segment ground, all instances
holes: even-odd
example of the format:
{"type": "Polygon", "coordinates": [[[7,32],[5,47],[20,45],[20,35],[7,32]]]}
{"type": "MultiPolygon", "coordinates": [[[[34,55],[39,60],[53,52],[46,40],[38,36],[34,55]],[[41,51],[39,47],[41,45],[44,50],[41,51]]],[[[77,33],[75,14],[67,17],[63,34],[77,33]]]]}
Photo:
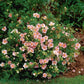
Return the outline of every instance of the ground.
{"type": "MultiPolygon", "coordinates": [[[[71,63],[72,64],[68,67],[69,69],[69,71],[63,74],[64,76],[69,77],[73,77],[79,75],[84,75],[84,51],[81,51],[80,49],[80,54],[76,59],[75,57],[75,62],[71,63]]],[[[84,31],[82,31],[79,29],[75,34],[74,32],[74,36],[79,39],[80,39],[80,43],[83,48],[84,46],[84,31]]]]}

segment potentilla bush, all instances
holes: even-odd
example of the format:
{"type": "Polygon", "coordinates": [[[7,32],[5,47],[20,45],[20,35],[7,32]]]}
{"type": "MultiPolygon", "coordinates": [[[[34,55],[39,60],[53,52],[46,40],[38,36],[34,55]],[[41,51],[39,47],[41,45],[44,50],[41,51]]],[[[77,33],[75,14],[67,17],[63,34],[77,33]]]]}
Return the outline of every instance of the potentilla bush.
{"type": "MultiPolygon", "coordinates": [[[[79,53],[78,50],[79,49],[81,45],[79,44],[77,39],[73,36],[72,31],[71,29],[63,26],[59,24],[53,19],[52,20],[48,17],[45,15],[44,15],[37,13],[33,13],[32,18],[28,20],[28,21],[25,28],[22,29],[24,30],[17,29],[19,28],[14,28],[13,30],[9,30],[8,36],[7,38],[3,38],[1,43],[2,43],[1,47],[0,48],[0,69],[2,73],[0,73],[0,76],[3,77],[5,73],[7,77],[9,78],[13,77],[18,78],[46,78],[51,79],[49,78],[56,77],[60,72],[64,72],[67,68],[66,68],[72,61],[73,63],[74,57],[77,57],[79,53]]],[[[5,27],[1,29],[3,30],[1,31],[8,31],[4,28],[7,28],[5,27]]],[[[21,20],[19,20],[19,24],[21,24],[21,20]]]]}

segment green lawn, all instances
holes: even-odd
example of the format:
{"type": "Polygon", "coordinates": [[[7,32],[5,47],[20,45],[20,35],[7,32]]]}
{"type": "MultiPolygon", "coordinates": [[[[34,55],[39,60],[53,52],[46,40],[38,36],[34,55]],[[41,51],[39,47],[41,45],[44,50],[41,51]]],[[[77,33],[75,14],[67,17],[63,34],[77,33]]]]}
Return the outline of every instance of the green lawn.
{"type": "Polygon", "coordinates": [[[54,79],[44,81],[34,80],[28,80],[14,81],[10,81],[12,80],[6,81],[2,80],[1,79],[0,84],[84,84],[84,76],[79,76],[72,78],[68,78],[62,77],[54,79]]]}

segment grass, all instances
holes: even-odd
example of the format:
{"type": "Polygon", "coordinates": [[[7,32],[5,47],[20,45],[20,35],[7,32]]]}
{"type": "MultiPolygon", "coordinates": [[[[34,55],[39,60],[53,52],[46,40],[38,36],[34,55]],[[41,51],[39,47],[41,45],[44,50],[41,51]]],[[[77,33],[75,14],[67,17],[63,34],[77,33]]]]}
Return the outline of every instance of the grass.
{"type": "Polygon", "coordinates": [[[48,80],[41,81],[37,80],[25,80],[17,81],[7,80],[9,81],[4,80],[0,80],[0,84],[84,84],[84,76],[77,76],[73,78],[72,78],[61,77],[59,78],[48,80]]]}

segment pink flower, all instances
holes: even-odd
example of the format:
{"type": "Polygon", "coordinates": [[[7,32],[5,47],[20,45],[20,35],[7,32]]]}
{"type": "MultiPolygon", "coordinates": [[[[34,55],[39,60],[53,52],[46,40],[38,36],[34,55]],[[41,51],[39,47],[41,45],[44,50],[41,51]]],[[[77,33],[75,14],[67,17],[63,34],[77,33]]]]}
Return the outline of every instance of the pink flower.
{"type": "Polygon", "coordinates": [[[29,62],[30,65],[34,64],[32,63],[34,62],[29,62]]]}
{"type": "Polygon", "coordinates": [[[40,40],[41,43],[45,42],[45,38],[43,36],[40,40]]]}
{"type": "Polygon", "coordinates": [[[66,63],[66,61],[64,61],[63,60],[62,65],[65,65],[66,63]]]}
{"type": "Polygon", "coordinates": [[[70,59],[68,56],[66,59],[66,61],[67,63],[70,59]]]}
{"type": "Polygon", "coordinates": [[[16,44],[16,47],[18,47],[18,44],[16,44]]]}
{"type": "Polygon", "coordinates": [[[37,13],[33,13],[33,17],[38,18],[40,18],[40,15],[37,13]]]}
{"type": "Polygon", "coordinates": [[[36,28],[40,28],[39,29],[41,28],[41,24],[38,23],[36,26],[36,28]]]}
{"type": "Polygon", "coordinates": [[[26,54],[24,54],[26,53],[22,54],[23,57],[26,58],[26,54]]]}
{"type": "Polygon", "coordinates": [[[47,16],[45,16],[41,17],[45,20],[47,19],[47,16]]]}
{"type": "Polygon", "coordinates": [[[44,71],[46,69],[47,65],[42,65],[41,67],[44,71]]]}
{"type": "Polygon", "coordinates": [[[2,31],[6,31],[7,29],[5,25],[2,29],[2,31]]]}
{"type": "Polygon", "coordinates": [[[48,26],[45,26],[45,29],[48,30],[49,29],[48,26]]]}
{"type": "Polygon", "coordinates": [[[50,48],[52,48],[54,46],[53,43],[49,43],[48,46],[50,48]]]}
{"type": "Polygon", "coordinates": [[[52,27],[51,30],[55,30],[55,27],[52,27]]]}
{"type": "Polygon", "coordinates": [[[47,57],[46,59],[44,59],[43,63],[49,63],[47,62],[49,61],[47,57]]]}
{"type": "Polygon", "coordinates": [[[8,64],[10,65],[12,63],[9,59],[8,64]]]}
{"type": "Polygon", "coordinates": [[[63,43],[62,47],[65,48],[67,47],[66,43],[63,43]]]}
{"type": "Polygon", "coordinates": [[[39,30],[39,28],[34,28],[33,30],[34,32],[38,32],[39,30]]]}
{"type": "Polygon", "coordinates": [[[43,73],[43,77],[46,78],[47,77],[47,73],[43,73]]]}
{"type": "Polygon", "coordinates": [[[44,51],[47,50],[47,46],[43,45],[41,46],[44,51]]]}
{"type": "Polygon", "coordinates": [[[48,40],[48,36],[44,36],[45,40],[48,40]]]}
{"type": "Polygon", "coordinates": [[[51,22],[50,21],[49,26],[52,26],[56,24],[52,22],[51,22]]]}
{"type": "Polygon", "coordinates": [[[3,61],[0,65],[2,68],[3,66],[4,68],[5,64],[3,61]]]}
{"type": "Polygon", "coordinates": [[[75,48],[76,50],[80,48],[81,47],[80,43],[76,43],[75,46],[75,48]]]}
{"type": "Polygon", "coordinates": [[[29,42],[25,42],[24,45],[25,47],[26,45],[26,47],[30,45],[30,43],[29,42]]]}
{"type": "Polygon", "coordinates": [[[22,22],[21,18],[20,20],[19,18],[18,23],[21,24],[22,22]]]}
{"type": "Polygon", "coordinates": [[[25,36],[22,32],[20,35],[20,37],[24,37],[25,36]]]}
{"type": "Polygon", "coordinates": [[[46,33],[47,31],[47,29],[42,29],[42,33],[46,33]]]}
{"type": "Polygon", "coordinates": [[[40,16],[41,15],[37,14],[37,18],[40,18],[40,16]]]}
{"type": "Polygon", "coordinates": [[[15,64],[10,64],[10,66],[12,69],[15,68],[15,64]]]}
{"type": "Polygon", "coordinates": [[[7,50],[2,50],[2,52],[5,56],[7,54],[7,50]]]}
{"type": "Polygon", "coordinates": [[[12,55],[15,56],[18,54],[15,52],[13,52],[12,55]]]}
{"type": "Polygon", "coordinates": [[[63,53],[62,57],[65,58],[67,58],[67,54],[63,52],[63,53]]]}
{"type": "Polygon", "coordinates": [[[74,57],[78,57],[78,53],[74,53],[74,57]]]}
{"type": "Polygon", "coordinates": [[[45,26],[44,22],[42,25],[41,23],[41,27],[45,27],[45,26]]]}
{"type": "Polygon", "coordinates": [[[24,68],[28,68],[28,66],[25,62],[23,66],[24,68]]]}
{"type": "Polygon", "coordinates": [[[43,64],[44,62],[43,58],[42,60],[41,58],[39,61],[40,64],[43,64]]]}
{"type": "Polygon", "coordinates": [[[20,41],[24,41],[24,38],[22,37],[21,36],[20,41]]]}
{"type": "Polygon", "coordinates": [[[57,65],[57,61],[52,61],[52,65],[57,65]]]}
{"type": "Polygon", "coordinates": [[[34,53],[34,49],[29,47],[28,52],[29,54],[29,52],[34,53]]]}
{"type": "Polygon", "coordinates": [[[59,55],[62,55],[62,51],[60,49],[59,51],[59,55]]]}
{"type": "Polygon", "coordinates": [[[18,48],[22,51],[25,51],[25,48],[22,47],[18,48]]]}
{"type": "Polygon", "coordinates": [[[12,17],[12,13],[9,13],[8,17],[9,16],[11,19],[12,17]]]}
{"type": "Polygon", "coordinates": [[[63,47],[63,43],[61,42],[59,42],[58,46],[63,47]]]}
{"type": "Polygon", "coordinates": [[[7,39],[3,39],[2,42],[2,44],[7,44],[8,43],[7,39]]]}
{"type": "Polygon", "coordinates": [[[53,53],[58,56],[57,57],[59,56],[59,51],[54,50],[53,53]]]}
{"type": "Polygon", "coordinates": [[[49,44],[50,43],[53,42],[53,39],[48,39],[49,44]]]}
{"type": "Polygon", "coordinates": [[[57,51],[59,51],[59,46],[56,46],[55,49],[57,51]]]}

